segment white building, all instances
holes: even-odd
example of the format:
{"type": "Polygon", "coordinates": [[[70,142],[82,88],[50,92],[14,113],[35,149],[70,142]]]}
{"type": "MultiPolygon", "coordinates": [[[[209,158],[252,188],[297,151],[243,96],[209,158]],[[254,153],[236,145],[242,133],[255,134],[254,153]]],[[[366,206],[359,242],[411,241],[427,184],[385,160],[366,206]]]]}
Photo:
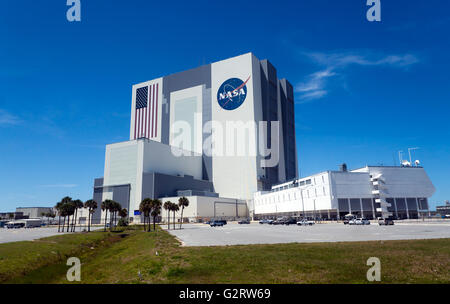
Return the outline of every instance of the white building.
{"type": "Polygon", "coordinates": [[[429,212],[428,199],[435,193],[435,188],[422,167],[403,167],[367,166],[362,168],[350,171],[344,169],[340,171],[328,171],[288,182],[272,187],[271,191],[263,191],[255,193],[251,212],[257,218],[284,216],[301,217],[332,219],[341,218],[349,213],[371,219],[381,216],[393,216],[400,219],[415,218],[429,212]]]}

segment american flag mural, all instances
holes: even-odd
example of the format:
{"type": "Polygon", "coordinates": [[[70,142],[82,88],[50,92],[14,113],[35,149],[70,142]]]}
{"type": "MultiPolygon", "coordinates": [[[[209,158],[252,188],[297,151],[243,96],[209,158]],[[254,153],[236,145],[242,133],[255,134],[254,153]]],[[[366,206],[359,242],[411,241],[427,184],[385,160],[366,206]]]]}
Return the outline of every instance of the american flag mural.
{"type": "Polygon", "coordinates": [[[160,99],[159,92],[159,83],[156,83],[146,86],[136,89],[135,106],[134,133],[134,139],[142,138],[155,139],[159,138],[158,133],[161,130],[158,130],[158,117],[160,109],[159,100],[160,99]]]}

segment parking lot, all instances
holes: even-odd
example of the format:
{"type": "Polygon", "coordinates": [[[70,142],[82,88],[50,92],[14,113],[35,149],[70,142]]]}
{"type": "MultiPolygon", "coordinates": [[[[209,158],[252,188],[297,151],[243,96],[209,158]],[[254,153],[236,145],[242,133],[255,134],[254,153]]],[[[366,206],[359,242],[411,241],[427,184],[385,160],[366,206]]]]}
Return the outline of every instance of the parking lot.
{"type": "MultiPolygon", "coordinates": [[[[40,227],[38,228],[22,228],[14,229],[0,228],[0,243],[4,243],[20,241],[27,241],[55,235],[60,235],[64,233],[58,233],[58,227],[40,227]]],[[[101,227],[91,227],[91,230],[101,229],[101,227]]],[[[76,231],[79,232],[81,228],[77,227],[76,231]]]]}
{"type": "MultiPolygon", "coordinates": [[[[169,230],[169,232],[175,236],[182,242],[184,246],[204,246],[227,245],[252,244],[266,244],[299,242],[299,243],[322,242],[341,242],[356,241],[389,240],[425,239],[438,238],[450,238],[450,225],[434,223],[427,224],[417,223],[397,224],[393,226],[380,226],[376,224],[361,226],[351,226],[340,223],[322,224],[317,224],[312,226],[280,225],[272,225],[255,223],[240,225],[236,223],[229,223],[222,227],[211,227],[205,224],[184,224],[182,230],[169,230]]],[[[168,226],[161,226],[165,229],[168,226]]]]}

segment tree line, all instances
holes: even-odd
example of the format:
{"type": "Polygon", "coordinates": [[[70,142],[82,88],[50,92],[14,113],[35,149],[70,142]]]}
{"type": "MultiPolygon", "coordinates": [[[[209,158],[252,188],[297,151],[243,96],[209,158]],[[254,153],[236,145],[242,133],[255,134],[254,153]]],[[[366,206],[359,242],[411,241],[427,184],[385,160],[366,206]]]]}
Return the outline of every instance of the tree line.
{"type": "MultiPolygon", "coordinates": [[[[98,207],[97,202],[91,199],[83,203],[81,200],[74,200],[70,197],[66,196],[61,201],[56,204],[55,208],[57,211],[59,216],[58,219],[58,232],[64,232],[66,228],[66,232],[74,232],[78,215],[78,209],[83,208],[88,209],[88,232],[90,232],[91,221],[92,215],[98,207]],[[62,229],[61,228],[61,217],[63,218],[62,229]],[[66,227],[66,218],[67,219],[67,229],[66,227]]],[[[104,200],[101,205],[101,209],[106,212],[105,216],[105,220],[104,229],[106,232],[106,223],[109,211],[110,215],[110,231],[113,224],[113,218],[115,224],[118,214],[123,222],[126,216],[127,218],[127,211],[124,207],[123,209],[120,204],[112,200],[104,200]]]]}
{"type": "Polygon", "coordinates": [[[175,222],[175,217],[176,213],[181,209],[181,213],[180,230],[182,225],[183,219],[183,214],[184,208],[189,206],[189,200],[185,197],[180,197],[177,204],[170,201],[166,201],[163,206],[161,200],[155,199],[146,198],[140,203],[139,210],[143,216],[144,224],[144,231],[151,231],[150,217],[153,217],[153,228],[156,232],[156,217],[161,214],[161,206],[167,211],[167,218],[168,220],[167,225],[170,230],[170,213],[173,212],[173,228],[176,229],[175,222]],[[148,222],[148,228],[146,227],[148,222]]]}
{"type": "MultiPolygon", "coordinates": [[[[88,232],[90,232],[91,221],[92,215],[98,207],[97,202],[91,199],[83,203],[81,200],[74,200],[70,197],[66,196],[61,201],[56,204],[55,208],[58,214],[58,232],[70,231],[75,232],[76,223],[78,215],[78,209],[83,208],[88,209],[88,232]],[[61,224],[61,218],[63,218],[62,227],[61,224]]],[[[162,206],[167,211],[168,217],[168,229],[170,229],[170,213],[173,212],[173,229],[176,229],[175,222],[175,215],[181,208],[181,219],[179,229],[181,229],[183,218],[183,214],[184,208],[189,206],[189,200],[185,197],[180,197],[177,204],[170,201],[165,202],[163,206],[161,200],[146,198],[139,204],[139,211],[143,217],[144,231],[151,231],[151,226],[150,217],[153,217],[153,230],[156,231],[156,217],[160,215],[162,206]]],[[[127,217],[128,213],[127,209],[121,207],[121,205],[113,200],[107,199],[100,204],[100,209],[105,212],[104,223],[104,231],[106,231],[109,213],[109,229],[111,230],[117,221],[117,216],[120,216],[119,225],[127,225],[125,218],[127,217]]],[[[53,218],[57,215],[48,213],[44,215],[53,218]]]]}

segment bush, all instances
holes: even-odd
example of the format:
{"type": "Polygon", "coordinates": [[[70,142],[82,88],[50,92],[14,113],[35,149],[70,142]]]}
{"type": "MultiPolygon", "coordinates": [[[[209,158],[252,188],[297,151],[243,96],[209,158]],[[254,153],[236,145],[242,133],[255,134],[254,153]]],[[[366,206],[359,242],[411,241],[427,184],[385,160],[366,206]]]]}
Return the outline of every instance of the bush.
{"type": "Polygon", "coordinates": [[[123,227],[129,226],[128,225],[128,220],[124,218],[120,218],[122,219],[119,219],[118,224],[118,226],[123,227]]]}

